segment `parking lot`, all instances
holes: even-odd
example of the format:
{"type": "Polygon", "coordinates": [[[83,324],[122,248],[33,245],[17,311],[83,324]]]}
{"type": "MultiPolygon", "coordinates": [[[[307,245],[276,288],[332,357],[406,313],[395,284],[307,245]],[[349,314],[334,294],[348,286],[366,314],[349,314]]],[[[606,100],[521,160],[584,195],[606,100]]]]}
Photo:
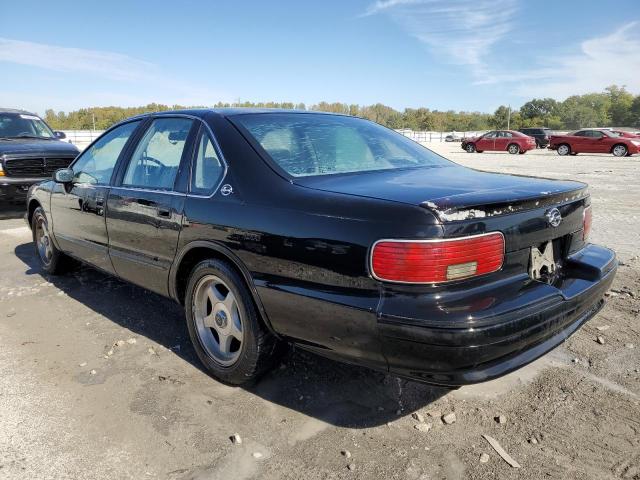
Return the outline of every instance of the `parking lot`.
{"type": "Polygon", "coordinates": [[[43,276],[32,248],[30,232],[19,215],[4,211],[0,226],[0,478],[139,479],[338,479],[342,478],[425,479],[491,479],[495,478],[640,479],[640,212],[640,157],[589,155],[562,157],[543,149],[516,156],[505,153],[467,154],[455,143],[433,143],[430,147],[456,162],[482,170],[580,180],[590,184],[594,216],[592,241],[615,249],[622,264],[605,308],[562,346],[531,365],[502,379],[453,391],[414,383],[293,350],[276,370],[251,389],[226,387],[203,373],[189,342],[180,307],[167,300],[84,267],[64,277],[43,276]],[[487,443],[482,435],[491,435],[522,467],[512,469],[487,443]],[[433,428],[418,430],[414,412],[433,428]],[[455,412],[455,423],[445,425],[440,416],[455,412]],[[229,440],[236,433],[243,439],[239,444],[229,440]],[[482,453],[490,455],[487,463],[479,461],[482,453]]]}

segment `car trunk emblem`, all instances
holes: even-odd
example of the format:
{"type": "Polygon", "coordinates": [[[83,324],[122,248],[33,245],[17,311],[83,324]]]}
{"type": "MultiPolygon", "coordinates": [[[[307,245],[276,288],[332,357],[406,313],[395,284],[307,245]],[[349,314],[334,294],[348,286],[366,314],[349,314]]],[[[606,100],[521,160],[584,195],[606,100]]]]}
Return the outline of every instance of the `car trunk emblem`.
{"type": "Polygon", "coordinates": [[[558,227],[562,221],[562,217],[560,212],[559,209],[554,207],[554,208],[549,209],[545,214],[549,224],[553,227],[558,227]]]}

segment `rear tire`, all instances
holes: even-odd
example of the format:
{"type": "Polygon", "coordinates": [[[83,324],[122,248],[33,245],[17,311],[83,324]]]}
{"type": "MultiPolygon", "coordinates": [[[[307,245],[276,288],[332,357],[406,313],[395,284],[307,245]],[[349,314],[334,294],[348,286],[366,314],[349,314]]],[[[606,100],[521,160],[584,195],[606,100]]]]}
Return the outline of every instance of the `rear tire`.
{"type": "Polygon", "coordinates": [[[619,157],[623,157],[627,156],[628,150],[625,144],[617,144],[612,148],[612,152],[614,156],[619,157]]]}
{"type": "Polygon", "coordinates": [[[207,259],[197,264],[193,269],[189,279],[185,299],[185,311],[188,331],[198,357],[211,375],[222,382],[233,385],[251,384],[273,365],[280,351],[280,342],[264,325],[244,280],[227,262],[215,259],[207,259]]]}
{"type": "Polygon", "coordinates": [[[72,264],[72,259],[59,250],[53,242],[50,233],[46,216],[42,207],[37,207],[32,216],[32,236],[34,244],[36,256],[38,257],[42,269],[47,273],[53,275],[61,274],[67,271],[72,264]]]}
{"type": "Polygon", "coordinates": [[[514,143],[507,145],[507,151],[511,154],[516,154],[520,153],[520,147],[516,144],[512,144],[514,143]]]}
{"type": "Polygon", "coordinates": [[[476,152],[476,148],[474,144],[472,143],[467,143],[469,144],[465,145],[465,149],[468,153],[472,153],[476,152]]]}
{"type": "Polygon", "coordinates": [[[557,153],[562,156],[565,156],[570,154],[571,153],[571,149],[569,145],[567,144],[562,144],[557,147],[557,153]]]}

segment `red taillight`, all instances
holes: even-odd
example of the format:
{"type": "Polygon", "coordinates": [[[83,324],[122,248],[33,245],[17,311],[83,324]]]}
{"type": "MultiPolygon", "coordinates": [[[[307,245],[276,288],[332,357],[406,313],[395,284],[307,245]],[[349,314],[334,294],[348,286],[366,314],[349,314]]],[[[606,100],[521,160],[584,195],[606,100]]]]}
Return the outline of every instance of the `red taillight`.
{"type": "Polygon", "coordinates": [[[454,239],[440,240],[382,240],[375,243],[371,255],[371,268],[374,278],[385,281],[407,283],[433,283],[449,281],[481,275],[497,271],[502,267],[504,256],[504,236],[499,232],[454,239]]]}
{"type": "Polygon", "coordinates": [[[592,223],[592,213],[591,206],[586,206],[583,211],[583,241],[587,241],[590,234],[592,223]]]}

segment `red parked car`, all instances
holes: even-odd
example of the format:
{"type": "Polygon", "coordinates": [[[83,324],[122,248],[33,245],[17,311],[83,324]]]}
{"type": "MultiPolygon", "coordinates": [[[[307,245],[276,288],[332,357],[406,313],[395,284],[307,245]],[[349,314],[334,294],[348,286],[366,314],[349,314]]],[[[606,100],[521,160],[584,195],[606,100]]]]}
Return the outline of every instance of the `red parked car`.
{"type": "Polygon", "coordinates": [[[610,130],[614,133],[617,134],[622,137],[629,138],[640,138],[640,132],[632,132],[617,130],[610,130]]]}
{"type": "Polygon", "coordinates": [[[585,129],[566,135],[551,135],[548,148],[557,151],[559,155],[574,155],[580,153],[610,153],[618,157],[622,157],[635,154],[640,153],[640,138],[623,137],[607,129],[585,129]]]}
{"type": "Polygon", "coordinates": [[[512,154],[523,154],[527,151],[536,148],[536,142],[534,138],[513,130],[501,130],[497,131],[491,131],[481,136],[462,139],[461,148],[470,153],[476,152],[481,153],[484,151],[506,151],[512,154]]]}

